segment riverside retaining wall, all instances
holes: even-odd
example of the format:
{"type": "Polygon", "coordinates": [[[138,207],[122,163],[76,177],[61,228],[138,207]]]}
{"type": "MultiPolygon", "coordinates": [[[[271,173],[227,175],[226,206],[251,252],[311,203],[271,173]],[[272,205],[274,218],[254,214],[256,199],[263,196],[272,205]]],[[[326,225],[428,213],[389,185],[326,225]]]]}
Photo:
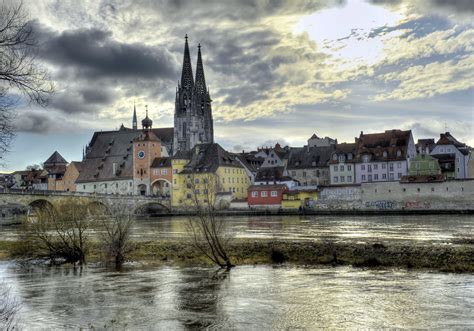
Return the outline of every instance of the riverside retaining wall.
{"type": "Polygon", "coordinates": [[[340,210],[402,210],[474,210],[474,180],[456,180],[439,183],[407,183],[391,182],[365,183],[358,186],[328,187],[322,188],[319,197],[317,205],[317,209],[340,210]]]}

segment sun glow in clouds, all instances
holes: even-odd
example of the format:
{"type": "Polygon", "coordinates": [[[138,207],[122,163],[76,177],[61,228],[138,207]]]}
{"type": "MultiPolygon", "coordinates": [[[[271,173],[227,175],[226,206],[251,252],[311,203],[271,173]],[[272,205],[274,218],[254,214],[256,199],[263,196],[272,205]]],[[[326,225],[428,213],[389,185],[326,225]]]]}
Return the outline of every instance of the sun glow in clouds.
{"type": "Polygon", "coordinates": [[[296,24],[294,33],[307,33],[310,38],[317,42],[318,46],[318,50],[330,55],[342,65],[347,66],[362,64],[369,65],[379,62],[383,57],[384,42],[393,37],[404,32],[400,30],[370,36],[370,33],[379,28],[395,26],[406,17],[400,13],[392,12],[380,6],[376,6],[360,0],[349,0],[342,6],[321,10],[303,18],[296,24]]]}

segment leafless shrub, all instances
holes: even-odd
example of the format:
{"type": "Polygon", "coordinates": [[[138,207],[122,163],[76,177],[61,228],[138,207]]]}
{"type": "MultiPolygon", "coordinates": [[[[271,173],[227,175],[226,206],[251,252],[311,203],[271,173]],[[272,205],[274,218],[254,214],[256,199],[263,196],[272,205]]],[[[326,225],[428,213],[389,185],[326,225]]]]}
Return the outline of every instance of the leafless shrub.
{"type": "Polygon", "coordinates": [[[19,310],[21,306],[19,301],[13,296],[11,292],[11,288],[4,282],[0,282],[0,330],[13,330],[17,329],[16,322],[16,317],[19,310]]]}
{"type": "Polygon", "coordinates": [[[101,236],[104,249],[109,258],[113,258],[117,267],[121,266],[125,260],[126,254],[130,253],[133,249],[130,238],[135,219],[133,213],[131,213],[125,204],[118,207],[110,208],[110,215],[101,218],[100,222],[102,230],[101,236]]]}
{"type": "Polygon", "coordinates": [[[192,236],[195,247],[214,263],[222,268],[231,269],[233,265],[230,258],[227,253],[227,248],[230,238],[225,217],[216,216],[217,193],[219,192],[220,183],[217,176],[213,174],[202,174],[196,175],[190,174],[187,178],[186,184],[190,189],[188,194],[196,213],[197,218],[191,218],[188,223],[188,230],[192,236]]]}
{"type": "Polygon", "coordinates": [[[37,241],[39,245],[38,250],[54,262],[59,259],[65,262],[84,264],[86,260],[88,249],[90,230],[94,216],[86,202],[75,199],[67,199],[67,200],[52,207],[45,207],[36,210],[37,219],[28,221],[27,227],[29,232],[37,241]]]}

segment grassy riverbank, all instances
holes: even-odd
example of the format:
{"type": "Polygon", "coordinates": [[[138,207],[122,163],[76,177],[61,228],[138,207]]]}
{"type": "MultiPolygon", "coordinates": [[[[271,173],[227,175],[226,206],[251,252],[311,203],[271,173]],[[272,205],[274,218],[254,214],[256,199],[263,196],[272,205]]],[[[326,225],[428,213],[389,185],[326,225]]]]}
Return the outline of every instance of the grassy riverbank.
{"type": "MultiPolygon", "coordinates": [[[[446,272],[474,272],[474,245],[472,240],[465,240],[453,245],[396,243],[343,243],[308,241],[262,240],[234,240],[229,244],[228,251],[234,264],[263,264],[286,263],[298,265],[351,265],[355,267],[388,268],[428,269],[446,272]]],[[[187,241],[174,240],[172,241],[155,241],[133,242],[133,251],[128,254],[127,260],[157,264],[198,265],[208,265],[209,261],[187,241]]],[[[0,241],[0,259],[11,259],[34,258],[37,252],[32,248],[22,247],[22,243],[10,241],[0,241]]],[[[98,262],[104,260],[100,244],[92,241],[88,257],[88,262],[98,262]]]]}

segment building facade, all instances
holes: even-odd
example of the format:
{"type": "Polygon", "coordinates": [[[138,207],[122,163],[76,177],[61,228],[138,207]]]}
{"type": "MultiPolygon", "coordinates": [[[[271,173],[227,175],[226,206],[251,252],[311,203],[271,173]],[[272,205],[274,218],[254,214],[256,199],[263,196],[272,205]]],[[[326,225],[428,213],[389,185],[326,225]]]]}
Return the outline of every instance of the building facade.
{"type": "Polygon", "coordinates": [[[341,144],[337,144],[329,162],[330,182],[331,185],[341,185],[354,184],[356,180],[355,175],[355,157],[357,149],[357,145],[354,143],[343,143],[341,144]]]}
{"type": "Polygon", "coordinates": [[[289,155],[287,166],[287,169],[289,176],[299,183],[300,186],[309,186],[330,185],[330,180],[329,176],[330,174],[328,163],[336,145],[332,145],[321,147],[312,146],[314,147],[305,146],[300,148],[291,148],[289,155]]]}
{"type": "Polygon", "coordinates": [[[407,175],[409,163],[416,156],[416,150],[411,130],[404,131],[400,130],[387,130],[382,133],[364,134],[361,132],[360,137],[356,139],[357,151],[355,159],[355,173],[356,183],[360,183],[382,181],[399,181],[402,177],[407,175]]]}
{"type": "Polygon", "coordinates": [[[470,149],[467,145],[459,141],[448,132],[440,133],[440,138],[436,143],[430,154],[432,156],[438,159],[442,171],[448,178],[463,179],[468,178],[468,166],[470,149]]]}

